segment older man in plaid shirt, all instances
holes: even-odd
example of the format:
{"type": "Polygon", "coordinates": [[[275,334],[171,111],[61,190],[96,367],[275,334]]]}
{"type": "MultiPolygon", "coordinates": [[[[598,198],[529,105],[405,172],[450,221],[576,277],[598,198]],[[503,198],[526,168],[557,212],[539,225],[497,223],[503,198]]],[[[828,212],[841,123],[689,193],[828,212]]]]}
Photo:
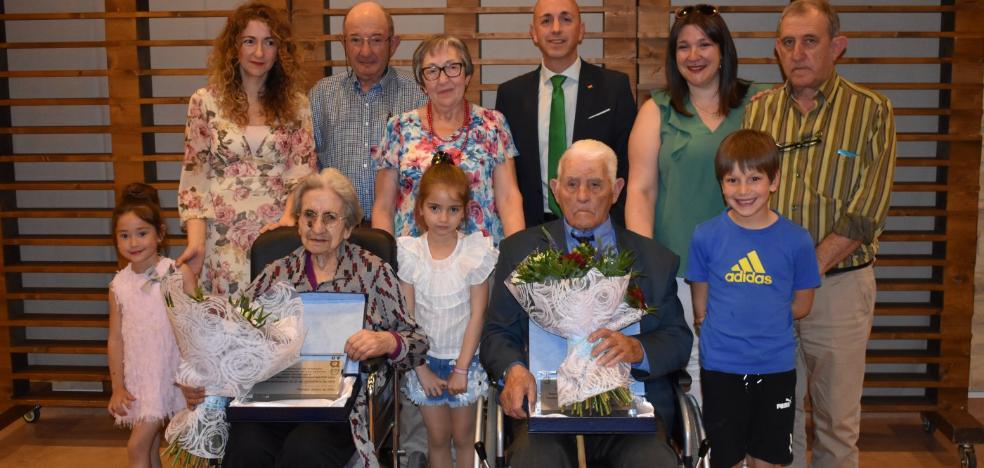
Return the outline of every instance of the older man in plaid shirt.
{"type": "Polygon", "coordinates": [[[352,7],[345,17],[343,24],[343,40],[345,55],[351,70],[321,79],[309,92],[319,169],[335,167],[349,178],[358,192],[359,200],[366,213],[372,207],[376,169],[370,155],[382,138],[388,119],[422,105],[426,97],[412,77],[389,66],[389,61],[401,41],[395,33],[391,16],[376,2],[363,2],[352,7]]]}

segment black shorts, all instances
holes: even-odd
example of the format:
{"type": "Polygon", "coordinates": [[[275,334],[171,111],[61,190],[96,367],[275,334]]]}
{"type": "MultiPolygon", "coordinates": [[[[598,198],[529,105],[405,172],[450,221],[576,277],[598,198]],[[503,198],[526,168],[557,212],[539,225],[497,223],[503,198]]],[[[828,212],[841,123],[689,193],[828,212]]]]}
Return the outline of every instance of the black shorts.
{"type": "Polygon", "coordinates": [[[792,463],[792,434],[794,422],[796,370],[771,374],[755,374],[739,375],[702,369],[700,370],[703,399],[703,419],[710,446],[710,460],[712,468],[731,467],[740,462],[747,455],[773,464],[786,465],[792,463]]]}

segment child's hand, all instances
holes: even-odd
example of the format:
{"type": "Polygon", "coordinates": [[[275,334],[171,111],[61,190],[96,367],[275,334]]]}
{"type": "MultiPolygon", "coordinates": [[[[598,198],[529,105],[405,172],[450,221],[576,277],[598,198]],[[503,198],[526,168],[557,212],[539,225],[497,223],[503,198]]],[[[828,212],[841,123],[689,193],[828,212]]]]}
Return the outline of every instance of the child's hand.
{"type": "Polygon", "coordinates": [[[455,395],[465,393],[467,389],[467,375],[465,374],[452,373],[447,382],[447,387],[448,391],[451,395],[455,395]]]}
{"type": "Polygon", "coordinates": [[[107,408],[110,414],[115,417],[119,417],[126,416],[131,403],[136,400],[125,388],[119,388],[121,389],[114,390],[107,408]]]}
{"type": "Polygon", "coordinates": [[[437,397],[441,395],[448,385],[446,381],[437,377],[429,367],[425,364],[417,367],[415,370],[426,395],[433,397],[437,397]]]}
{"type": "Polygon", "coordinates": [[[186,263],[180,266],[179,269],[182,274],[182,283],[184,292],[190,296],[196,296],[198,288],[198,275],[193,272],[191,266],[186,263]]]}

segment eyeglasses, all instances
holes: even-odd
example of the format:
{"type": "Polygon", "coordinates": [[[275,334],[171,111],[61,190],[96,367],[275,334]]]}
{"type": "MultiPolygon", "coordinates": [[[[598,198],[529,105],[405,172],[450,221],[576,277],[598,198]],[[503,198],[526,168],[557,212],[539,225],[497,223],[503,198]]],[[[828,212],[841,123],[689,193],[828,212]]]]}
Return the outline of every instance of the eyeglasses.
{"type": "Polygon", "coordinates": [[[332,227],[343,218],[336,213],[329,211],[324,212],[320,214],[312,210],[303,210],[301,214],[302,217],[309,228],[313,228],[319,218],[325,227],[332,227]]]}
{"type": "Polygon", "coordinates": [[[788,143],[784,144],[776,143],[779,152],[786,152],[814,146],[822,142],[822,133],[817,133],[816,135],[798,142],[788,143]]]}
{"type": "Polygon", "coordinates": [[[440,67],[434,66],[424,67],[422,70],[422,74],[425,80],[430,81],[438,80],[442,72],[449,78],[454,78],[460,76],[464,69],[464,63],[460,62],[452,62],[440,67]]]}
{"type": "Polygon", "coordinates": [[[694,12],[708,16],[713,16],[718,14],[719,12],[717,7],[713,5],[703,4],[696,4],[698,5],[688,6],[677,10],[676,14],[676,18],[679,19],[686,17],[694,12]]]}
{"type": "Polygon", "coordinates": [[[376,49],[380,48],[388,42],[390,38],[379,35],[375,35],[370,37],[365,37],[353,35],[346,38],[345,40],[347,44],[354,48],[360,49],[364,44],[368,43],[371,48],[376,49]]]}

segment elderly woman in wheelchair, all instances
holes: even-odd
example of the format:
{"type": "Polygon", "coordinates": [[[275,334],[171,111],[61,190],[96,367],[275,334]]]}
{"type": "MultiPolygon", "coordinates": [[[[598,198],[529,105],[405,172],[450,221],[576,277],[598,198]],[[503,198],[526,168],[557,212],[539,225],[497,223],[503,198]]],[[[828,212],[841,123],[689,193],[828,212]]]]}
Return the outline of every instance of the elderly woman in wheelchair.
{"type": "MultiPolygon", "coordinates": [[[[329,168],[305,178],[295,190],[292,209],[302,246],[285,256],[268,264],[249,286],[247,293],[256,297],[276,282],[284,281],[294,286],[298,292],[341,292],[367,294],[365,327],[347,339],[344,350],[351,359],[360,360],[383,357],[397,370],[409,370],[423,363],[428,347],[427,339],[419,330],[412,316],[406,313],[397,278],[392,267],[377,256],[348,240],[354,229],[361,222],[363,214],[355,190],[346,177],[336,170],[329,168]]],[[[359,393],[349,419],[351,427],[328,423],[268,423],[234,422],[230,428],[230,436],[223,463],[223,467],[322,466],[371,466],[378,465],[368,433],[367,397],[359,393]]],[[[198,404],[204,395],[201,389],[186,389],[184,393],[189,405],[198,404]]]]}

